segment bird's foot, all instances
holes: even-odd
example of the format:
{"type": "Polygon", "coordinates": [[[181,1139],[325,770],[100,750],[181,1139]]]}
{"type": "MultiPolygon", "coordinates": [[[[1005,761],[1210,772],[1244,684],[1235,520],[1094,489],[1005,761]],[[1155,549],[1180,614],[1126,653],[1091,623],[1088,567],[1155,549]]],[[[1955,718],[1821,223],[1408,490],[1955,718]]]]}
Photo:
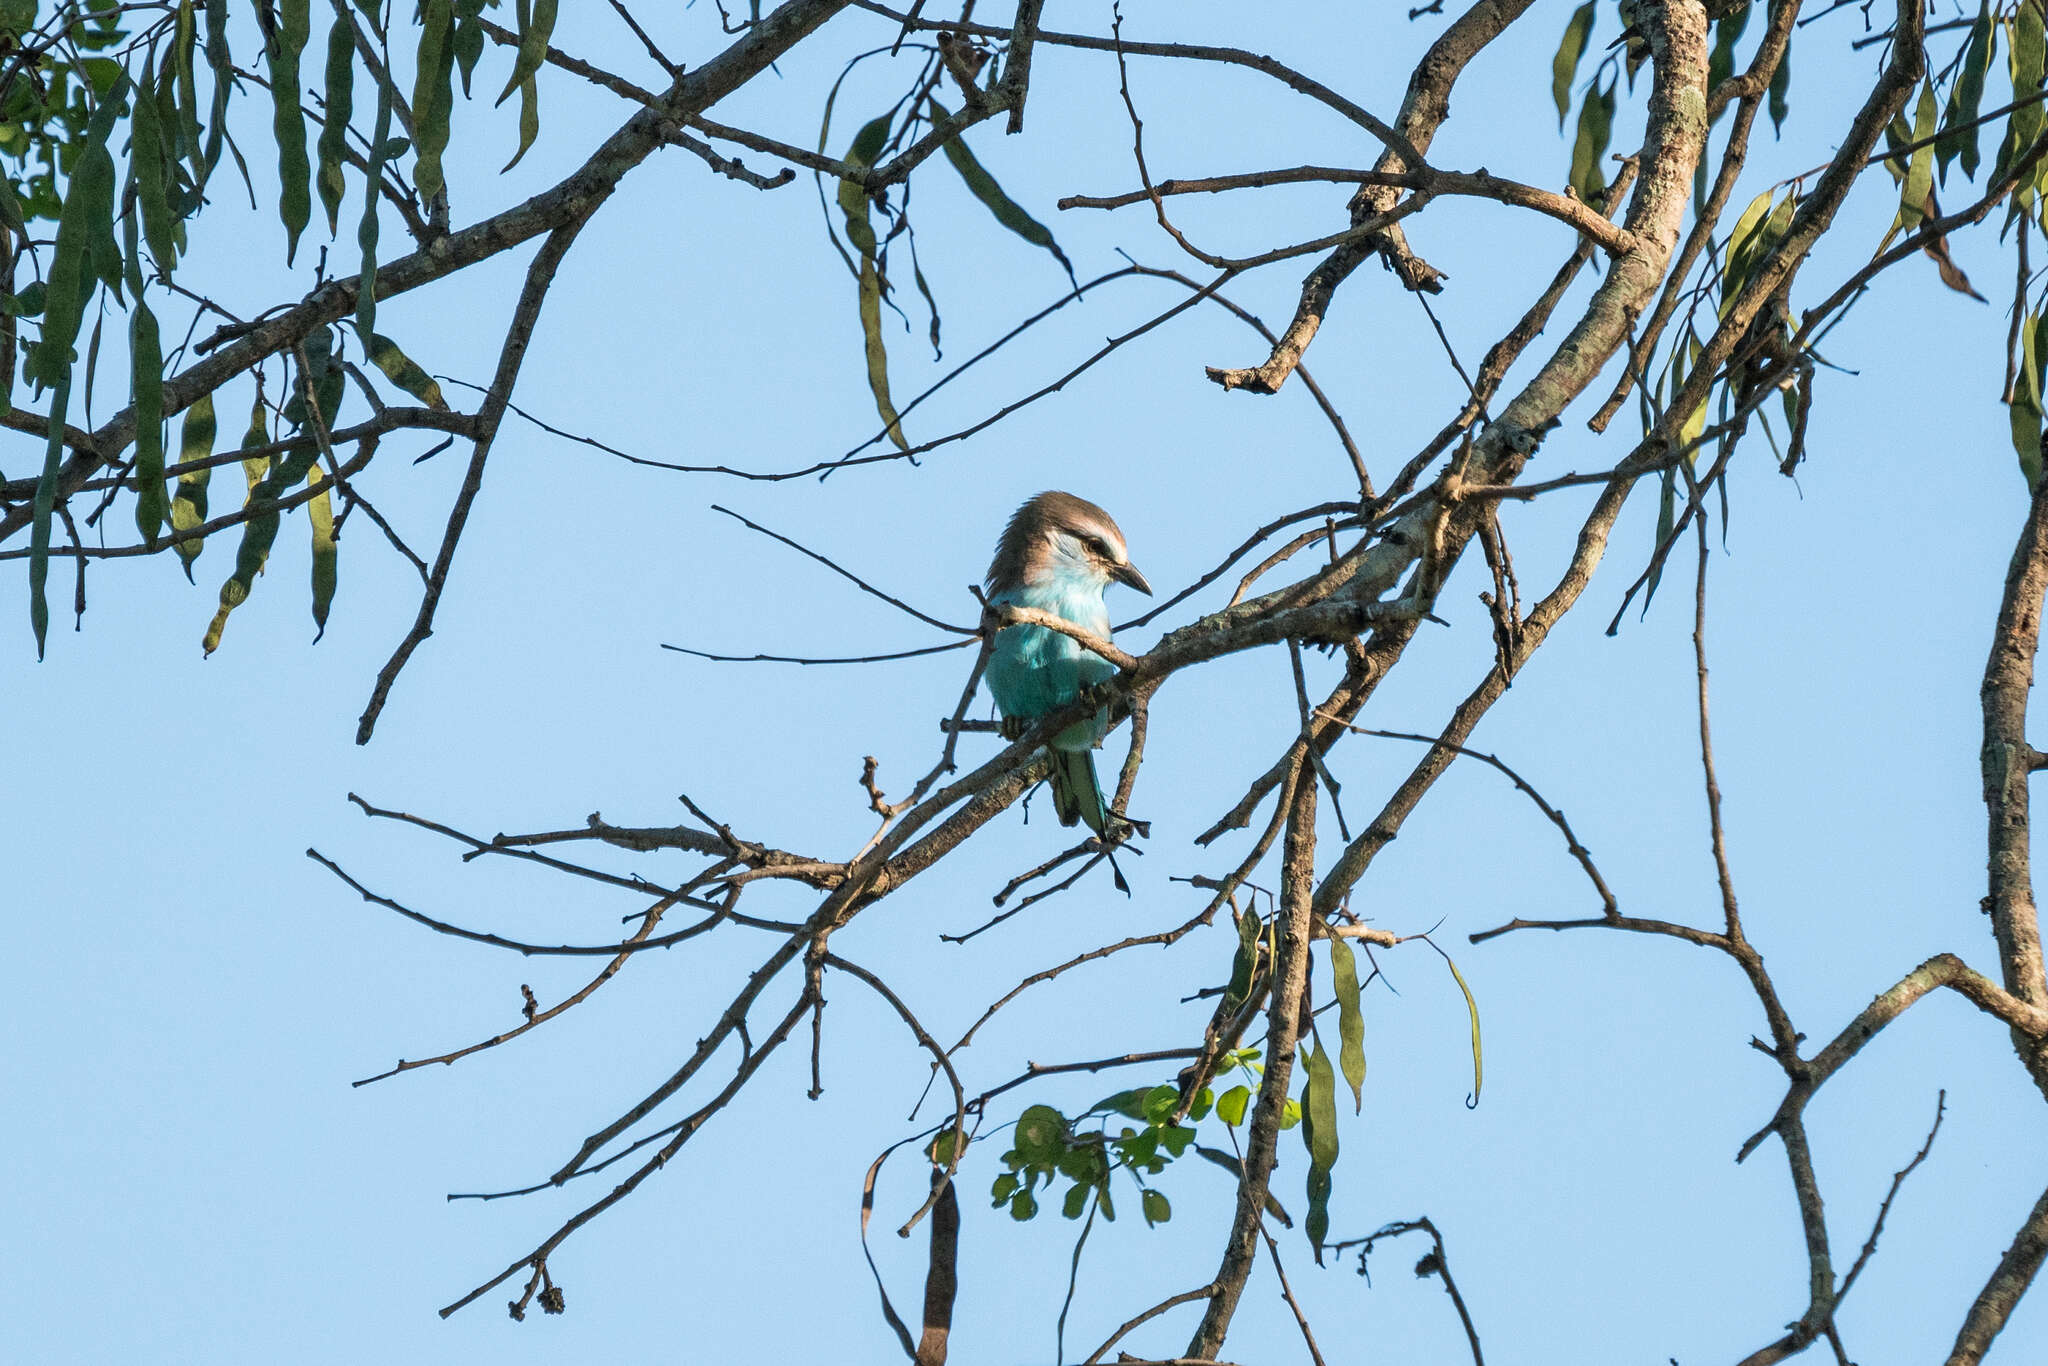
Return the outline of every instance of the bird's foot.
{"type": "Polygon", "coordinates": [[[1026,732],[1032,723],[1030,718],[1015,716],[1003,716],[999,724],[999,732],[1006,741],[1014,742],[1026,732]]]}

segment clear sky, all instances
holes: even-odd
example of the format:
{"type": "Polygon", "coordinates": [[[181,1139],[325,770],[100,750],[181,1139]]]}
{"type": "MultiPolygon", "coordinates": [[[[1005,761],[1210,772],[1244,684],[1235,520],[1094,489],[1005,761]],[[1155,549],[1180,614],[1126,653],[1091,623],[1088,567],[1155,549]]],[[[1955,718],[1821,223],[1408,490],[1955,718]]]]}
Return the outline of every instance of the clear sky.
{"type": "MultiPolygon", "coordinates": [[[[83,633],[71,633],[63,565],[48,661],[35,665],[18,570],[5,579],[0,676],[10,720],[0,804],[4,1143],[1,1358],[26,1362],[892,1360],[856,1235],[861,1173],[905,1124],[928,1069],[896,1018],[850,979],[830,982],[819,1101],[793,1045],[666,1170],[553,1257],[570,1312],[512,1324],[499,1291],[446,1323],[434,1311],[528,1250],[598,1186],[480,1205],[442,1196],[535,1183],[684,1057],[767,946],[730,929],[635,963],[591,1001],[511,1046],[355,1090],[349,1081],[516,1025],[523,982],[550,1004],[591,969],[454,942],[366,905],[303,855],[309,844],[416,909],[520,938],[606,942],[633,899],[359,815],[347,792],[478,832],[680,821],[682,791],[753,839],[843,858],[872,830],[857,776],[871,753],[892,795],[932,762],[967,656],[840,670],[708,664],[658,648],[834,654],[935,644],[934,633],[710,509],[724,502],[961,623],[1005,515],[1040,488],[1069,488],[1110,508],[1154,585],[1178,589],[1264,520],[1345,493],[1346,461],[1300,384],[1269,400],[1217,390],[1201,368],[1262,360],[1259,339],[1217,308],[1189,312],[1047,400],[927,459],[772,485],[641,469],[514,422],[501,438],[438,617],[366,749],[351,741],[372,677],[412,619],[418,582],[362,520],[349,526],[327,638],[310,645],[304,518],[288,518],[268,572],[210,660],[198,646],[233,549],[209,545],[192,588],[168,556],[95,568],[83,633]]],[[[1753,999],[1725,960],[1672,942],[1594,933],[1464,940],[1508,918],[1586,915],[1598,906],[1551,826],[1495,772],[1460,764],[1376,865],[1357,903],[1391,930],[1440,928],[1483,1013],[1487,1086],[1474,1110],[1464,1003],[1425,945],[1382,955],[1394,991],[1369,992],[1365,1114],[1343,1118],[1332,1233],[1432,1216],[1493,1362],[1727,1361],[1765,1343],[1804,1307],[1804,1256],[1780,1148],[1731,1162],[1781,1094],[1753,999]]],[[[1889,273],[1827,345],[1808,463],[1791,482],[1754,437],[1730,476],[1731,523],[1711,568],[1714,711],[1733,869],[1749,925],[1802,1028],[1820,1040],[1929,953],[1953,949],[1987,970],[1976,689],[2024,493],[1998,402],[2005,320],[1912,262],[1889,273]]],[[[873,432],[851,281],[828,244],[809,179],[761,194],[676,151],[650,159],[588,226],[549,299],[516,401],[547,421],[654,459],[768,470],[832,458],[873,432]]],[[[1287,656],[1268,649],[1177,678],[1159,695],[1135,809],[1154,823],[1127,900],[1100,875],[961,947],[1004,881],[1064,846],[1045,803],[1004,819],[834,940],[949,1038],[1026,973],[1113,938],[1179,924],[1200,905],[1178,878],[1232,867],[1242,845],[1190,843],[1271,761],[1294,723],[1287,656]]],[[[1840,1321],[1865,1366],[1934,1359],[2048,1175],[2048,1128],[1999,1028],[1952,998],[1920,1004],[1831,1084],[1809,1113],[1841,1266],[1947,1091],[1947,1121],[1840,1321]]],[[[1611,640],[1602,631],[1653,542],[1654,498],[1632,501],[1596,583],[1477,734],[1567,813],[1628,911],[1712,925],[1718,914],[1697,765],[1686,568],[1611,640]]],[[[1024,137],[984,125],[970,141],[1007,190],[1053,228],[1084,279],[1136,258],[1196,272],[1140,210],[1057,214],[1054,199],[1135,184],[1113,59],[1042,49],[1024,137]]],[[[1233,949],[1228,925],[1040,987],[961,1055],[976,1090],[1042,1064],[1195,1043],[1233,949]]],[[[1253,73],[1132,62],[1155,176],[1370,161],[1360,131],[1253,73]]],[[[1309,359],[1382,481],[1454,412],[1461,391],[1416,303],[1371,265],[1345,287],[1309,359]]],[[[1265,6],[1131,3],[1129,36],[1244,42],[1389,113],[1438,20],[1390,6],[1265,6]]],[[[966,1162],[956,1361],[1047,1363],[1076,1228],[1049,1210],[1026,1226],[987,1206],[998,1141],[966,1162]]],[[[1066,288],[1053,260],[1000,230],[936,161],[913,182],[921,261],[944,310],[946,364],[964,357],[1066,288]]],[[[1227,1175],[1188,1161],[1160,1178],[1176,1215],[1154,1231],[1128,1212],[1090,1235],[1067,1335],[1074,1361],[1136,1310],[1211,1276],[1230,1211],[1227,1175]]],[[[1439,203],[1410,225],[1415,247],[1450,277],[1437,314],[1469,367],[1571,249],[1554,221],[1471,201],[1439,203]]],[[[1549,57],[1571,7],[1548,3],[1462,81],[1433,161],[1561,186],[1569,156],[1548,104],[1549,57]]],[[[1330,1360],[1460,1360],[1463,1338],[1438,1287],[1409,1275],[1419,1244],[1318,1271],[1297,1233],[1282,1252],[1330,1360]]],[[[460,104],[450,171],[458,224],[552,184],[625,115],[615,98],[547,72],[541,143],[509,177],[510,126],[460,104]]],[[[972,422],[1173,301],[1173,286],[1119,281],[1035,331],[909,418],[913,441],[972,422]]],[[[1738,199],[1826,158],[1876,63],[1846,55],[1853,10],[1800,32],[1785,142],[1760,131],[1738,199]]],[[[438,374],[487,377],[526,252],[385,305],[379,324],[438,374]]],[[[1435,731],[1491,657],[1476,560],[1366,713],[1367,725],[1435,731]]],[[[309,287],[310,252],[287,278],[277,220],[234,193],[201,218],[184,281],[249,314],[309,287]]],[[[849,12],[715,116],[806,144],[840,63],[894,37],[884,20],[849,12]]],[[[1340,228],[1344,191],[1308,185],[1183,203],[1179,217],[1211,249],[1250,252],[1340,228]]],[[[415,547],[435,544],[465,456],[394,440],[364,484],[415,547]]],[[[1555,581],[1590,491],[1505,510],[1525,594],[1555,581]]],[[[925,1249],[892,1233],[924,1193],[914,1162],[893,1163],[880,1184],[874,1253],[900,1308],[918,1305],[925,1249]]],[[[1870,176],[1793,301],[1811,303],[1867,257],[1894,210],[1887,179],[1870,176]]],[[[1225,1355],[1254,1364],[1302,1359],[1290,1318],[1262,1266],[1225,1355]]],[[[1354,738],[1332,758],[1355,824],[1407,773],[1415,747],[1354,738]]],[[[653,84],[659,76],[608,13],[566,6],[557,42],[653,84]]],[[[1633,436],[1583,428],[1606,383],[1546,442],[1531,475],[1604,468],[1633,436]]],[[[866,64],[840,95],[834,148],[909,82],[912,58],[866,64]]],[[[646,17],[672,55],[696,65],[726,42],[706,4],[646,17]]],[[[1057,1080],[1010,1096],[1068,1107],[1171,1076],[1171,1066],[1057,1080]]],[[[1293,261],[1245,281],[1232,296],[1278,325],[1305,266],[1293,261]]],[[[1988,229],[1955,242],[1958,261],[1994,297],[2011,269],[1988,229]]],[[[939,372],[921,338],[889,324],[899,398],[939,372]]],[[[2013,1318],[1999,1360],[2040,1360],[2048,1315],[2038,1295],[2013,1318]]],[[[1121,641],[1132,650],[1224,601],[1221,586],[1121,641]]],[[[1193,1324],[1185,1310],[1125,1346],[1172,1355],[1193,1324]]],[[[1106,32],[1107,4],[1052,4],[1048,24],[1106,32]]],[[[1306,1160],[1290,1135],[1274,1188],[1298,1212],[1306,1160]]],[[[806,896],[759,888],[756,913],[802,916],[806,896]]],[[[661,879],[686,867],[671,855],[607,862],[661,879]]],[[[241,385],[219,397],[225,443],[249,401],[241,385]]],[[[0,467],[19,478],[40,452],[10,437],[0,467]]],[[[1624,99],[1617,149],[1641,129],[1624,99]]]]}

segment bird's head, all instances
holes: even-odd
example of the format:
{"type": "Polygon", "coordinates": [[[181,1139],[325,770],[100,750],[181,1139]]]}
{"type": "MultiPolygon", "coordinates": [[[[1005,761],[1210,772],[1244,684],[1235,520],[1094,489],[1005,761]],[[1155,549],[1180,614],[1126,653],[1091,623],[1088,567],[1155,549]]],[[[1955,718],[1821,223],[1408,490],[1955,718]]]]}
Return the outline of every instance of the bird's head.
{"type": "Polygon", "coordinates": [[[1018,509],[1006,528],[985,581],[991,594],[1043,581],[1053,575],[1071,576],[1106,586],[1110,581],[1120,582],[1150,596],[1152,590],[1144,575],[1130,562],[1124,536],[1112,517],[1096,504],[1062,491],[1048,491],[1031,498],[1018,509]]]}

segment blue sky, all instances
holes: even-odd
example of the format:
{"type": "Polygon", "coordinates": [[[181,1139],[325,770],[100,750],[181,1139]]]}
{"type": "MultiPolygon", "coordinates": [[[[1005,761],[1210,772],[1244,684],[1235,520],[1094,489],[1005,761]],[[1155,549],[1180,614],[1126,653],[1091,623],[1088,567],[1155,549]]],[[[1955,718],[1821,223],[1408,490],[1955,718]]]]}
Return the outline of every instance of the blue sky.
{"type": "MultiPolygon", "coordinates": [[[[310,844],[409,906],[519,938],[605,942],[631,899],[360,816],[347,792],[478,832],[678,821],[683,791],[754,839],[844,857],[872,830],[856,778],[870,753],[893,794],[931,763],[965,655],[846,670],[704,664],[658,647],[822,654],[934,644],[931,632],[709,508],[724,502],[959,622],[1007,512],[1039,488],[1067,487],[1110,508],[1154,585],[1182,586],[1263,520],[1343,494],[1348,465],[1299,384],[1268,400],[1218,391],[1201,368],[1262,360],[1259,340],[1219,309],[1197,309],[972,441],[818,482],[752,483],[639,469],[515,422],[501,438],[438,618],[366,749],[350,743],[372,677],[412,618],[418,582],[359,519],[349,529],[327,638],[309,646],[303,518],[288,519],[269,570],[210,660],[197,647],[232,552],[210,546],[190,587],[169,557],[97,568],[82,634],[62,611],[43,665],[15,611],[0,669],[13,720],[0,840],[13,938],[3,978],[8,1314],[0,1354],[18,1361],[449,1361],[892,1359],[855,1234],[862,1171],[898,1137],[928,1070],[894,1016],[849,979],[830,984],[820,1101],[793,1045],[664,1172],[555,1255],[570,1312],[510,1323],[497,1292],[445,1324],[433,1312],[526,1251],[596,1190],[477,1205],[442,1196],[533,1183],[677,1064],[768,946],[728,930],[637,962],[589,1002],[512,1046],[354,1090],[350,1081],[515,1025],[522,982],[558,1000],[590,967],[460,945],[366,905],[302,854],[310,844]]],[[[1425,1213],[1437,1221],[1492,1361],[1729,1360],[1763,1344],[1803,1308],[1804,1258],[1780,1149],[1730,1161],[1781,1094],[1754,1002],[1729,963],[1676,943],[1594,933],[1464,941],[1505,918],[1585,915],[1597,905],[1552,827],[1495,772],[1458,765],[1374,868],[1356,903],[1388,929],[1440,929],[1483,1013],[1487,1088],[1472,1110],[1465,1007],[1440,960],[1419,944],[1382,957],[1394,988],[1369,992],[1365,1115],[1343,1118],[1332,1231],[1342,1238],[1425,1213]]],[[[1794,483],[1754,440],[1730,476],[1731,524],[1711,566],[1714,713],[1731,857],[1747,920],[1800,1026],[1821,1040],[1929,953],[1952,949],[1988,969],[1975,697],[2000,579],[2025,503],[1999,405],[2003,312],[1945,291],[1924,260],[1891,271],[1826,348],[1810,459],[1794,483]]],[[[851,281],[827,244],[809,179],[764,195],[671,151],[639,168],[583,234],[546,306],[517,400],[540,418],[652,458],[773,470],[836,455],[873,431],[851,281]]],[[[1283,651],[1226,659],[1161,691],[1135,809],[1154,823],[1127,900],[1099,876],[960,947],[1006,879],[1064,846],[1045,806],[1006,818],[833,940],[950,1037],[1026,973],[1113,938],[1178,924],[1200,905],[1176,877],[1228,869],[1242,845],[1190,842],[1270,761],[1294,723],[1283,651]]],[[[2000,1029],[1953,999],[1920,1004],[1830,1085],[1809,1113],[1842,1267],[1947,1088],[1948,1119],[1840,1321],[1852,1357],[1871,1366],[1937,1354],[2048,1175],[2048,1131],[2000,1029]]],[[[1595,585],[1476,735],[1566,811],[1629,912],[1712,924],[1718,915],[1693,731],[1688,561],[1644,617],[1602,634],[1655,529],[1648,493],[1631,502],[1595,585]]],[[[977,154],[1090,276],[1136,258],[1183,268],[1145,210],[1056,214],[1054,199],[1134,184],[1113,59],[1041,50],[1026,135],[972,134],[977,154]]],[[[1193,1043],[1233,947],[1227,925],[1039,987],[961,1055],[977,1090],[1042,1063],[1193,1043]]],[[[1369,161],[1358,130],[1249,72],[1131,64],[1155,176],[1369,161]]],[[[1347,284],[1309,358],[1382,480],[1454,412],[1460,391],[1417,304],[1370,265],[1347,284]]],[[[979,1198],[1000,1165],[992,1142],[967,1162],[956,1360],[1048,1362],[1075,1229],[1051,1211],[1020,1226],[979,1198]]],[[[1248,43],[1389,112],[1438,21],[1311,4],[1263,15],[1252,37],[1236,5],[1133,3],[1128,35],[1248,43]]],[[[1130,1213],[1090,1235],[1068,1334],[1074,1360],[1139,1308],[1210,1276],[1230,1210],[1226,1176],[1188,1162],[1161,1177],[1176,1217],[1151,1231],[1130,1213]]],[[[913,183],[921,259],[944,310],[948,364],[1064,289],[1051,258],[1004,233],[937,163],[913,183]]],[[[1556,222],[1476,202],[1441,202],[1410,227],[1415,247],[1450,277],[1437,314],[1470,366],[1571,248],[1556,222]]],[[[1570,6],[1546,5],[1467,74],[1432,161],[1561,185],[1569,154],[1548,105],[1549,58],[1570,6]]],[[[1297,1235],[1282,1253],[1330,1359],[1460,1358],[1463,1338],[1437,1286],[1408,1275],[1418,1244],[1318,1272],[1297,1235]]],[[[551,184],[624,115],[609,95],[548,78],[541,143],[509,177],[510,127],[461,104],[450,171],[458,223],[551,184]]],[[[1173,286],[1119,281],[1037,330],[909,419],[914,441],[972,422],[1173,301],[1173,286]]],[[[1786,140],[1759,133],[1739,197],[1824,159],[1874,67],[1841,15],[1801,32],[1786,140]]],[[[379,324],[439,374],[487,376],[525,252],[385,306],[379,324]]],[[[1389,730],[1436,730],[1491,657],[1475,562],[1364,717],[1389,730]]],[[[806,144],[840,62],[894,35],[880,19],[847,13],[715,116],[806,144]]],[[[186,278],[242,313],[297,294],[275,219],[228,196],[198,226],[186,278]]],[[[1256,251],[1339,227],[1343,191],[1309,185],[1181,203],[1177,219],[1212,250],[1256,251]]],[[[417,548],[435,543],[465,456],[394,440],[364,485],[417,548]]],[[[1555,581],[1590,491],[1504,511],[1526,595],[1555,581]]],[[[1811,303],[1868,256],[1894,210],[1888,180],[1869,177],[1794,299],[1811,303]]],[[[899,1160],[880,1186],[874,1251],[899,1307],[918,1303],[924,1240],[893,1237],[923,1179],[899,1160]]],[[[1354,738],[1332,758],[1355,824],[1407,773],[1415,747],[1354,738]]],[[[1259,1363],[1301,1358],[1290,1318],[1262,1267],[1225,1355],[1259,1363]]],[[[1532,476],[1608,466],[1631,436],[1584,431],[1604,383],[1545,444],[1532,476]]],[[[579,14],[557,41],[654,82],[628,33],[579,14]]],[[[833,145],[909,80],[908,62],[848,80],[833,145]]],[[[663,16],[655,36],[692,64],[724,43],[706,5],[663,16]]],[[[1172,1069],[1064,1079],[1012,1095],[1072,1108],[1172,1069]]],[[[1237,301],[1281,323],[1305,266],[1288,262],[1234,287],[1237,301]]],[[[2011,267],[1987,231],[1956,241],[1958,261],[1994,296],[2011,267]]],[[[939,371],[919,335],[890,331],[899,398],[939,371]]],[[[2021,1362],[2048,1340],[2048,1308],[2026,1304],[1999,1352],[2021,1362]]],[[[1220,587],[1121,642],[1133,650],[1225,599],[1220,587]]],[[[1193,1323],[1186,1310],[1125,1346],[1171,1355],[1193,1323]]],[[[1050,5],[1049,24],[1105,30],[1106,5],[1050,5]]],[[[1275,1190],[1298,1207],[1305,1156],[1289,1137],[1275,1190]]],[[[761,887],[756,912],[801,916],[806,897],[761,887]]],[[[0,468],[19,477],[39,453],[13,437],[0,468]]],[[[246,387],[220,396],[223,431],[239,431],[246,387]]],[[[671,855],[607,864],[674,877],[671,855]]]]}

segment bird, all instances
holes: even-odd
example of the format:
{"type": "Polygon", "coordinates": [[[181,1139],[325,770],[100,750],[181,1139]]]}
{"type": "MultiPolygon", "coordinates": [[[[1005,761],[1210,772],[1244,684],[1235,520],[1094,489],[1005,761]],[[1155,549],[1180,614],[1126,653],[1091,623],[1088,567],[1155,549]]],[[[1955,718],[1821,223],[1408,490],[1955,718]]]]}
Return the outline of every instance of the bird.
{"type": "MultiPolygon", "coordinates": [[[[1121,583],[1149,596],[1152,586],[1129,559],[1125,538],[1113,518],[1099,506],[1065,491],[1047,491],[1030,498],[1017,509],[1003,532],[984,582],[989,605],[1034,608],[1062,618],[1105,641],[1112,632],[1103,596],[1111,583],[1121,583]]],[[[1020,623],[997,633],[986,667],[986,680],[1008,726],[1019,726],[1072,704],[1084,689],[1108,679],[1116,670],[1110,663],[1069,636],[1040,625],[1020,623]]],[[[1106,708],[1063,729],[1048,742],[1054,808],[1063,827],[1084,823],[1099,836],[1108,836],[1109,819],[1091,756],[1109,726],[1106,708]]]]}

